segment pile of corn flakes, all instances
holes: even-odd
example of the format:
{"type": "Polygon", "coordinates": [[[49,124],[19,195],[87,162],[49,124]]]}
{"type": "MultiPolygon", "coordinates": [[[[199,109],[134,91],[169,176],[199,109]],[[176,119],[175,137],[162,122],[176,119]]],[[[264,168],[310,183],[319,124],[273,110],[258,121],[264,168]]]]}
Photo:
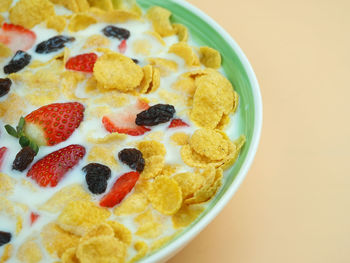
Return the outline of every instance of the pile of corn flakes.
{"type": "MultiPolygon", "coordinates": [[[[0,220],[6,220],[9,224],[0,224],[0,231],[10,231],[12,235],[11,242],[0,246],[0,262],[60,262],[64,263],[135,262],[162,247],[197,219],[205,209],[206,203],[216,195],[223,183],[224,171],[234,165],[245,142],[244,134],[232,141],[226,133],[239,102],[239,96],[232,85],[219,70],[221,66],[221,54],[216,50],[208,46],[194,47],[188,30],[184,25],[171,23],[171,11],[156,6],[144,11],[133,1],[111,0],[0,0],[0,22],[18,25],[35,32],[37,39],[35,44],[57,35],[68,35],[76,39],[53,54],[34,54],[35,46],[27,51],[32,57],[30,63],[21,70],[1,77],[8,77],[13,83],[9,93],[0,99],[0,112],[1,124],[15,124],[20,117],[41,106],[57,102],[77,101],[85,105],[84,121],[71,138],[86,146],[87,154],[82,163],[99,163],[107,166],[113,171],[108,188],[128,168],[118,160],[118,152],[125,148],[136,148],[143,154],[144,168],[134,188],[120,203],[112,208],[99,206],[101,196],[92,194],[87,188],[81,167],[72,170],[57,187],[49,189],[39,187],[35,182],[17,172],[11,172],[11,164],[17,151],[8,147],[11,153],[7,155],[0,174],[0,220]],[[102,125],[102,118],[110,113],[122,111],[139,100],[150,105],[161,103],[173,105],[176,109],[176,118],[182,125],[163,124],[138,137],[116,132],[108,133],[102,125]],[[65,65],[69,59],[81,53],[94,53],[98,56],[91,73],[67,69],[65,65]],[[108,25],[129,29],[131,36],[123,40],[109,37],[100,30],[108,25]]],[[[0,32],[0,65],[6,65],[14,55],[15,51],[2,41],[0,32]]],[[[12,146],[13,142],[1,131],[0,148],[7,139],[12,146]]],[[[48,146],[42,151],[47,153],[51,151],[48,146]]]]}

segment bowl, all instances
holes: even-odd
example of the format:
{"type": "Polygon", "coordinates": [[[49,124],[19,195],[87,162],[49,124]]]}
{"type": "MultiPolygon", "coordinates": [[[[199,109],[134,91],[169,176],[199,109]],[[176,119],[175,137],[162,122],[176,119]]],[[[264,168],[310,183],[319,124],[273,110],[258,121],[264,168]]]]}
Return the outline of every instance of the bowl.
{"type": "Polygon", "coordinates": [[[164,262],[173,256],[187,244],[215,218],[228,202],[236,191],[244,179],[253,161],[259,142],[262,124],[262,101],[258,83],[254,72],[248,60],[241,49],[229,34],[212,19],[204,13],[192,5],[182,0],[137,0],[138,4],[145,9],[155,5],[164,7],[172,12],[172,22],[184,24],[189,29],[191,37],[197,44],[209,46],[216,49],[221,53],[223,60],[222,67],[224,72],[233,85],[240,96],[239,110],[236,112],[235,117],[238,124],[238,134],[246,134],[246,142],[237,161],[225,176],[222,188],[209,203],[205,211],[188,227],[167,244],[161,248],[141,260],[142,263],[147,263],[164,262]]]}

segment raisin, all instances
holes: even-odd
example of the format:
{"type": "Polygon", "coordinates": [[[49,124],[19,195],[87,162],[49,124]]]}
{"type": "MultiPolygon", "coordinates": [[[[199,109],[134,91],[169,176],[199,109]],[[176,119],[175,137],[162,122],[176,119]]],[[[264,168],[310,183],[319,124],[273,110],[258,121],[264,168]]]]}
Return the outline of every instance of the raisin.
{"type": "Polygon", "coordinates": [[[9,64],[4,67],[4,72],[5,74],[9,74],[14,73],[19,71],[25,67],[30,63],[31,59],[31,55],[23,51],[20,50],[16,52],[16,53],[9,63],[9,64]]]}
{"type": "Polygon", "coordinates": [[[109,167],[102,164],[96,163],[91,163],[87,165],[81,169],[87,174],[95,174],[104,177],[106,181],[107,180],[111,177],[111,170],[109,167]]]}
{"type": "Polygon", "coordinates": [[[103,31],[104,35],[108,37],[112,37],[116,38],[120,40],[128,39],[130,36],[130,31],[126,29],[110,25],[110,26],[105,27],[102,31],[103,31]]]}
{"type": "Polygon", "coordinates": [[[137,59],[132,58],[132,59],[135,64],[139,64],[139,60],[137,59]]]}
{"type": "Polygon", "coordinates": [[[96,174],[91,174],[87,173],[85,177],[88,187],[89,190],[94,194],[101,194],[105,192],[107,187],[107,181],[104,176],[96,174]]]}
{"type": "Polygon", "coordinates": [[[35,52],[42,54],[46,54],[49,53],[54,52],[63,48],[64,48],[66,43],[75,41],[75,38],[61,35],[58,35],[40,43],[37,46],[35,52]]]}
{"type": "Polygon", "coordinates": [[[10,90],[11,84],[12,86],[12,81],[8,78],[3,78],[5,79],[0,78],[0,97],[1,97],[7,94],[10,90]]]}
{"type": "Polygon", "coordinates": [[[118,157],[120,161],[128,165],[130,168],[135,170],[141,173],[144,169],[145,163],[145,161],[140,151],[134,148],[127,148],[129,149],[124,149],[118,153],[118,157]]]}
{"type": "Polygon", "coordinates": [[[9,243],[11,241],[11,237],[12,237],[11,233],[0,231],[0,247],[5,244],[9,243]]]}
{"type": "Polygon", "coordinates": [[[23,148],[18,152],[13,163],[13,164],[12,168],[15,170],[21,171],[25,170],[28,166],[33,160],[36,154],[36,153],[33,149],[28,146],[27,146],[23,148]]]}
{"type": "Polygon", "coordinates": [[[153,106],[152,106],[148,109],[138,114],[136,118],[135,123],[140,126],[152,126],[167,122],[171,119],[172,119],[175,113],[175,109],[174,106],[167,104],[158,104],[153,106]]]}

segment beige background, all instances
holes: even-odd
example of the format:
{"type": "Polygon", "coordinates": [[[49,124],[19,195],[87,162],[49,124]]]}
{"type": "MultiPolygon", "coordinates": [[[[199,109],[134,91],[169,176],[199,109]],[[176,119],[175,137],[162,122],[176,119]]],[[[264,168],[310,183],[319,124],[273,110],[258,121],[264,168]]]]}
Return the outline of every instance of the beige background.
{"type": "Polygon", "coordinates": [[[261,88],[264,105],[264,122],[261,142],[255,161],[242,186],[220,215],[192,242],[168,263],[217,263],[226,262],[249,263],[350,263],[350,110],[350,0],[242,0],[238,1],[220,0],[188,0],[211,16],[231,34],[244,51],[256,72],[261,88]]]}

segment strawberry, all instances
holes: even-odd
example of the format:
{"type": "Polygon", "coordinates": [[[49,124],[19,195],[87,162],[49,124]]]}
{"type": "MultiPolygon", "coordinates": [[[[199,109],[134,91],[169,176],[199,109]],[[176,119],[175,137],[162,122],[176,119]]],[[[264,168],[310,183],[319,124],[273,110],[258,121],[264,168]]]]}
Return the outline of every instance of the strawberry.
{"type": "Polygon", "coordinates": [[[125,39],[123,40],[122,40],[118,47],[120,53],[124,54],[126,51],[127,47],[127,43],[125,39]]]}
{"type": "Polygon", "coordinates": [[[19,51],[17,50],[25,51],[30,49],[34,44],[36,39],[36,35],[34,32],[23,27],[18,25],[4,23],[1,28],[0,31],[0,43],[2,43],[8,47],[14,52],[19,51]]]}
{"type": "Polygon", "coordinates": [[[189,125],[180,119],[173,119],[170,124],[168,128],[184,127],[188,127],[189,125]]]}
{"type": "Polygon", "coordinates": [[[102,198],[100,202],[100,206],[105,207],[113,207],[121,202],[128,193],[132,190],[136,183],[139,178],[140,174],[136,172],[133,171],[122,175],[123,176],[119,177],[112,187],[108,194],[107,194],[102,198]]]}
{"type": "Polygon", "coordinates": [[[25,119],[24,134],[39,145],[48,145],[53,146],[68,139],[75,130],[80,124],[83,119],[84,106],[80,103],[76,102],[71,102],[67,103],[56,103],[44,106],[34,111],[26,116],[25,119]]]}
{"type": "Polygon", "coordinates": [[[116,132],[126,134],[133,136],[137,136],[142,135],[148,131],[150,131],[150,129],[143,126],[139,126],[135,124],[136,115],[141,112],[149,108],[148,104],[142,100],[138,100],[138,102],[134,105],[129,106],[121,112],[116,113],[112,113],[103,117],[102,122],[106,130],[112,133],[116,132]]]}
{"type": "Polygon", "coordinates": [[[50,186],[55,187],[67,172],[76,165],[84,156],[86,151],[84,147],[80,145],[70,145],[47,155],[35,163],[27,173],[27,177],[30,177],[37,182],[40,186],[45,187],[50,186]]]}
{"type": "Polygon", "coordinates": [[[66,64],[66,69],[72,70],[85,72],[89,73],[93,72],[94,65],[98,57],[95,53],[87,53],[85,54],[77,55],[77,56],[69,58],[66,64]]]}
{"type": "Polygon", "coordinates": [[[1,147],[0,150],[0,169],[1,171],[2,164],[5,158],[6,153],[8,149],[7,147],[1,147]]]}
{"type": "Polygon", "coordinates": [[[31,211],[30,218],[30,225],[33,225],[39,217],[39,214],[32,212],[31,211]]]}

